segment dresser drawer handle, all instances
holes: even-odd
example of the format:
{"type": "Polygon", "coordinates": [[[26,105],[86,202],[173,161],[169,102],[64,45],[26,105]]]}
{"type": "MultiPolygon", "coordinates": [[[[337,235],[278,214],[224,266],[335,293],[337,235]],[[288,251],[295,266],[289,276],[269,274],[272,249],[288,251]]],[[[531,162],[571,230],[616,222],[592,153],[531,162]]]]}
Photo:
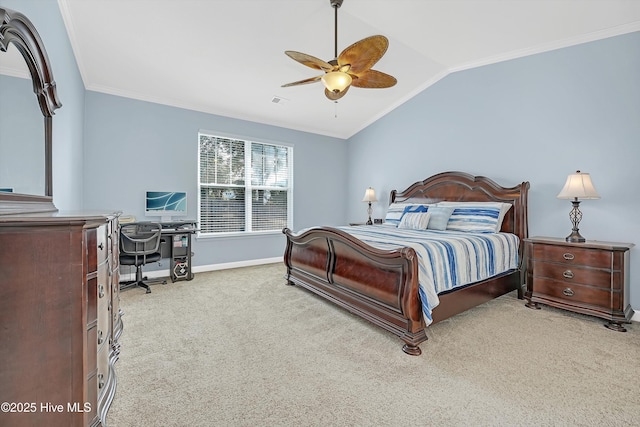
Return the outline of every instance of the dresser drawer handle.
{"type": "Polygon", "coordinates": [[[102,243],[101,242],[98,246],[99,249],[102,250],[104,249],[104,244],[102,243]]]}
{"type": "Polygon", "coordinates": [[[101,329],[98,333],[98,345],[102,344],[103,340],[103,332],[101,329]]]}
{"type": "Polygon", "coordinates": [[[566,296],[572,296],[574,295],[574,291],[570,288],[566,288],[563,290],[563,294],[566,296]]]}
{"type": "Polygon", "coordinates": [[[105,294],[104,291],[104,287],[105,286],[101,285],[99,287],[99,294],[98,292],[99,298],[103,298],[105,294]]]}
{"type": "Polygon", "coordinates": [[[103,388],[105,383],[104,382],[104,376],[103,374],[99,374],[98,377],[98,388],[101,389],[103,388]]]}
{"type": "Polygon", "coordinates": [[[571,270],[567,270],[563,272],[563,277],[569,279],[570,279],[574,278],[574,274],[571,270]]]}
{"type": "Polygon", "coordinates": [[[574,254],[570,253],[564,253],[563,256],[564,259],[567,260],[573,260],[575,258],[574,254]]]}

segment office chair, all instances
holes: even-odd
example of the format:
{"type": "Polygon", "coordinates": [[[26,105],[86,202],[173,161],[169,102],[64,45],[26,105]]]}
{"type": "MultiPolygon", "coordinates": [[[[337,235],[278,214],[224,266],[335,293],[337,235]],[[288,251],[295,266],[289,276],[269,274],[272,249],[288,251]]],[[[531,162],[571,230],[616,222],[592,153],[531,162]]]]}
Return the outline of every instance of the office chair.
{"type": "MultiPolygon", "coordinates": [[[[136,267],[136,280],[120,283],[120,291],[132,287],[141,287],[146,289],[146,293],[150,293],[151,291],[147,277],[142,277],[142,266],[146,264],[156,262],[161,259],[160,244],[162,227],[159,223],[147,222],[133,222],[120,225],[120,255],[119,257],[120,265],[130,265],[136,267]]],[[[155,282],[161,282],[166,284],[166,280],[155,280],[155,282]]]]}

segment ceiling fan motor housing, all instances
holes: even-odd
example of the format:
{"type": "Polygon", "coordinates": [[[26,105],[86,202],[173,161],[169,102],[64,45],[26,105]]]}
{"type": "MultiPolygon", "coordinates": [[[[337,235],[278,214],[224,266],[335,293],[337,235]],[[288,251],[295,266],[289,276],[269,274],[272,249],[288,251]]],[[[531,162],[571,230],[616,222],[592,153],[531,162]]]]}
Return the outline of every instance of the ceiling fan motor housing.
{"type": "Polygon", "coordinates": [[[343,1],[344,0],[330,0],[331,7],[338,8],[342,5],[343,1]]]}

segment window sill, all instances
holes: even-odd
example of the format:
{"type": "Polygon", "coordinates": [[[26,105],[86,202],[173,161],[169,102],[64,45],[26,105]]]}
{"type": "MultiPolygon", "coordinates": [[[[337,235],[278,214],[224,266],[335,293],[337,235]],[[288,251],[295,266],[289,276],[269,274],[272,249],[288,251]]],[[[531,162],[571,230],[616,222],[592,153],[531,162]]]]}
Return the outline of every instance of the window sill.
{"type": "Polygon", "coordinates": [[[246,238],[269,237],[278,235],[282,235],[282,231],[272,230],[274,231],[245,232],[218,233],[214,234],[203,234],[197,233],[196,239],[200,240],[215,239],[226,239],[230,238],[235,239],[239,238],[241,239],[246,238]]]}

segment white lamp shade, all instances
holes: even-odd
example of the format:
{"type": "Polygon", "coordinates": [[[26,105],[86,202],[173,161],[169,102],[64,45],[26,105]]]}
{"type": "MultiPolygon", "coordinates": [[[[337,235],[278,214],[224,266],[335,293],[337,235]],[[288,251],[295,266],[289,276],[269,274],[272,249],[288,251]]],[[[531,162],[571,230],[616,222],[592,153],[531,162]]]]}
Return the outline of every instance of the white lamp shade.
{"type": "Polygon", "coordinates": [[[583,173],[578,170],[576,173],[569,175],[563,188],[557,196],[560,199],[600,199],[600,197],[594,186],[588,173],[583,173]]]}
{"type": "Polygon", "coordinates": [[[375,190],[371,187],[370,187],[366,189],[362,202],[377,202],[377,199],[375,194],[375,190]]]}
{"type": "Polygon", "coordinates": [[[326,74],[322,76],[321,80],[326,88],[330,91],[335,93],[339,93],[346,89],[351,83],[352,79],[350,75],[346,73],[338,71],[333,71],[326,74]]]}

